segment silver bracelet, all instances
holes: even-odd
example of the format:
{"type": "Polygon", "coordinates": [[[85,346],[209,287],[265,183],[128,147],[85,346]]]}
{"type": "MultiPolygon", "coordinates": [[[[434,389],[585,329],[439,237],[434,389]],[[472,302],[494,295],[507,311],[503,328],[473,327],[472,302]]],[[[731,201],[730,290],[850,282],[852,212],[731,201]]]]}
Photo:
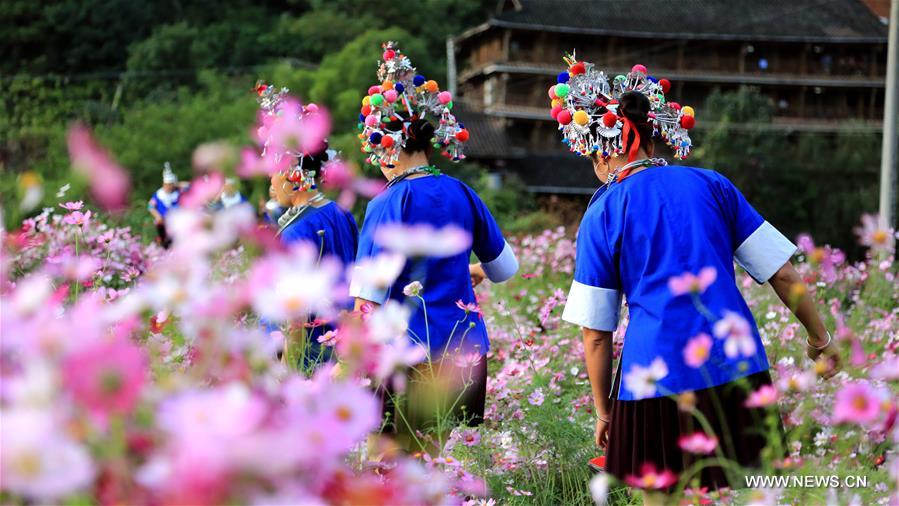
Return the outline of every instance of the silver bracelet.
{"type": "Polygon", "coordinates": [[[601,421],[605,423],[610,423],[610,420],[602,417],[601,415],[597,414],[597,418],[601,421]]]}
{"type": "Polygon", "coordinates": [[[822,351],[828,347],[832,342],[832,336],[830,332],[826,330],[828,338],[827,342],[823,345],[824,346],[819,347],[812,345],[807,338],[807,346],[817,351],[822,351]]]}

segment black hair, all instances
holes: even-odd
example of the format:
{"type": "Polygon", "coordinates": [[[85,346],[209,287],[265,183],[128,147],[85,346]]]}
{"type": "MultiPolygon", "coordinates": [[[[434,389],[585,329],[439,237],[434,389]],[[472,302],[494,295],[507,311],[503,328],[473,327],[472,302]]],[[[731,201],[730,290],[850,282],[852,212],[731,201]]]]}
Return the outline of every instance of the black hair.
{"type": "MultiPolygon", "coordinates": [[[[431,122],[420,118],[415,118],[409,125],[406,130],[406,140],[402,151],[409,155],[419,152],[424,152],[429,159],[433,151],[433,140],[435,128],[431,122]]],[[[385,125],[388,131],[397,132],[402,130],[403,126],[403,120],[395,119],[385,125]]]]}
{"type": "MultiPolygon", "coordinates": [[[[642,93],[634,91],[628,91],[620,96],[618,100],[619,104],[617,110],[618,116],[625,117],[631,120],[639,133],[640,139],[640,146],[647,150],[652,145],[653,127],[649,120],[650,102],[648,98],[642,93]]],[[[630,134],[627,139],[623,139],[625,154],[629,151],[635,139],[635,134],[630,134]]]]}
{"type": "Polygon", "coordinates": [[[302,161],[302,169],[306,172],[313,172],[315,178],[321,177],[321,171],[322,167],[329,159],[327,142],[325,142],[321,150],[315,153],[303,155],[300,159],[297,160],[298,164],[302,161]]]}

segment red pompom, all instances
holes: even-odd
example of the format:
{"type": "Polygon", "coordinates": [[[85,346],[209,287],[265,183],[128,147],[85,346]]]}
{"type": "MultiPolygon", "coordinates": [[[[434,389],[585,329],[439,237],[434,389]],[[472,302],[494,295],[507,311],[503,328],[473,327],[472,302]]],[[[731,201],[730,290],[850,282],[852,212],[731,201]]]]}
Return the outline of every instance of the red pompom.
{"type": "Polygon", "coordinates": [[[562,109],[562,107],[560,106],[553,106],[550,113],[552,118],[556,120],[557,116],[562,109]]]}
{"type": "Polygon", "coordinates": [[[389,135],[386,135],[382,137],[380,144],[381,147],[386,148],[393,146],[394,142],[394,141],[393,137],[389,135]]]}
{"type": "Polygon", "coordinates": [[[644,65],[640,64],[637,64],[632,67],[632,72],[639,72],[645,74],[643,75],[647,74],[647,69],[644,65]]]}
{"type": "Polygon", "coordinates": [[[670,108],[674,109],[675,110],[679,110],[681,109],[681,105],[679,103],[675,102],[669,102],[668,104],[670,108]]]}
{"type": "Polygon", "coordinates": [[[391,60],[395,57],[396,53],[393,49],[388,49],[384,51],[383,55],[383,59],[386,60],[391,60]]]}
{"type": "Polygon", "coordinates": [[[372,85],[368,90],[368,95],[373,95],[379,93],[381,93],[381,87],[377,85],[372,85]]]}
{"type": "Polygon", "coordinates": [[[570,123],[572,119],[571,113],[567,110],[562,110],[556,115],[556,120],[562,125],[566,125],[570,123]]]}
{"type": "Polygon", "coordinates": [[[603,124],[608,128],[612,128],[617,124],[618,118],[616,114],[612,112],[606,112],[602,118],[603,124]]]}
{"type": "Polygon", "coordinates": [[[692,129],[695,125],[695,117],[685,115],[680,118],[680,124],[683,128],[688,129],[692,129]]]}
{"type": "Polygon", "coordinates": [[[668,93],[670,89],[671,85],[670,81],[666,79],[661,79],[660,78],[659,83],[662,89],[663,93],[668,93]]]}
{"type": "Polygon", "coordinates": [[[455,134],[455,138],[461,142],[466,142],[469,138],[469,133],[467,129],[463,129],[461,130],[455,134]]]}
{"type": "Polygon", "coordinates": [[[372,109],[370,105],[365,105],[367,106],[363,106],[360,111],[362,115],[367,116],[371,114],[372,109]]]}
{"type": "Polygon", "coordinates": [[[569,73],[572,75],[576,75],[585,73],[586,70],[583,62],[579,62],[572,65],[569,68],[569,73]]]}
{"type": "Polygon", "coordinates": [[[548,95],[550,99],[556,99],[559,97],[556,95],[555,88],[555,84],[548,89],[548,95]]]}

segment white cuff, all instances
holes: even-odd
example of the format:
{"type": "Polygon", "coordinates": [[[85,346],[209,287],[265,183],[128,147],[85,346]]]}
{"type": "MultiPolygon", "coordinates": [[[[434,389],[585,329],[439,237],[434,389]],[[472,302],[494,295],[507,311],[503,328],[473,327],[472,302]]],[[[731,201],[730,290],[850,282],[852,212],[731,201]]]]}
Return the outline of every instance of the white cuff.
{"type": "Polygon", "coordinates": [[[766,220],[738,247],[735,253],[736,262],[759,284],[765,283],[791,258],[798,248],[766,220]]]}
{"type": "MultiPolygon", "coordinates": [[[[358,280],[358,276],[354,273],[353,278],[350,283],[349,290],[350,297],[359,298],[379,304],[385,304],[387,297],[387,290],[365,285],[358,280]]],[[[359,268],[357,265],[354,270],[359,268]]]]}
{"type": "Polygon", "coordinates": [[[562,316],[564,320],[577,325],[595,330],[608,331],[614,331],[617,327],[621,303],[621,295],[619,291],[610,289],[595,287],[573,281],[562,316]]]}
{"type": "Polygon", "coordinates": [[[506,241],[502,252],[494,259],[488,262],[482,262],[482,266],[488,278],[495,283],[500,283],[509,279],[517,272],[519,265],[514,252],[506,241]]]}

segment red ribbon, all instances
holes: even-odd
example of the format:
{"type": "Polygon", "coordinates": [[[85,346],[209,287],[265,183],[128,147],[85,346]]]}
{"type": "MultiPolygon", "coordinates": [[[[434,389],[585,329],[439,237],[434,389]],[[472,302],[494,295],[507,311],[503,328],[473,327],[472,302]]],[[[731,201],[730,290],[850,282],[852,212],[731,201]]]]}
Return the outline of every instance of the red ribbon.
{"type": "MultiPolygon", "coordinates": [[[[624,144],[626,144],[629,134],[633,131],[634,137],[628,152],[628,163],[635,161],[639,152],[641,141],[639,130],[629,118],[622,116],[623,123],[622,138],[624,144]]],[[[622,180],[630,174],[633,169],[632,168],[621,172],[618,177],[618,181],[622,180]]]]}

